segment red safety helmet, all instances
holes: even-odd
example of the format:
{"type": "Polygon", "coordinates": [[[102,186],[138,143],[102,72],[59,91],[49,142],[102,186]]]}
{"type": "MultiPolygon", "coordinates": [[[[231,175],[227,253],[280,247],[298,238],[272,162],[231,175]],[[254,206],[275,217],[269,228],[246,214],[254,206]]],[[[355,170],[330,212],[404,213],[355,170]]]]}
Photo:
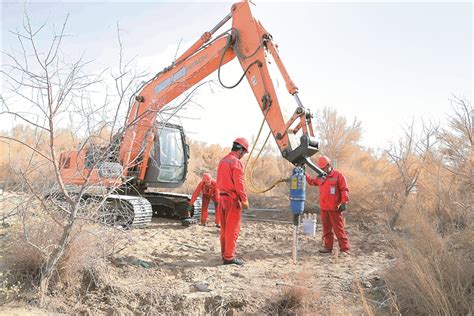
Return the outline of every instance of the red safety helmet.
{"type": "Polygon", "coordinates": [[[318,165],[318,167],[322,169],[331,164],[330,159],[326,156],[323,155],[319,157],[317,165],[318,165]]]}
{"type": "Polygon", "coordinates": [[[246,151],[247,152],[249,152],[249,145],[248,141],[244,138],[239,137],[234,140],[234,144],[235,143],[243,147],[246,151]]]}
{"type": "Polygon", "coordinates": [[[202,177],[202,180],[206,183],[210,183],[211,181],[211,175],[208,173],[204,173],[202,177]]]}

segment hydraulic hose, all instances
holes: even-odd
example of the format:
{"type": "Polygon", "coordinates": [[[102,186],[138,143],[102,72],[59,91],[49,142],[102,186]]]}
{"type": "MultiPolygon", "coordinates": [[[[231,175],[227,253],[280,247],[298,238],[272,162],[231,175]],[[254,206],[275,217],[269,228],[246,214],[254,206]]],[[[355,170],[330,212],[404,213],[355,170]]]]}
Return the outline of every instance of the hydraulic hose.
{"type": "Polygon", "coordinates": [[[248,156],[245,164],[244,173],[247,186],[250,191],[257,194],[262,194],[271,190],[279,184],[286,182],[286,179],[282,178],[272,183],[269,187],[265,188],[258,188],[253,181],[253,174],[255,169],[255,165],[267,143],[271,134],[271,130],[268,134],[264,143],[256,157],[252,162],[250,166],[250,173],[247,172],[247,168],[249,167],[249,163],[251,159],[252,154],[260,137],[266,118],[268,111],[268,109],[265,114],[256,139],[248,156]]]}
{"type": "MultiPolygon", "coordinates": [[[[239,85],[245,76],[250,67],[259,62],[257,60],[251,63],[244,71],[241,77],[240,78],[234,85],[228,86],[223,83],[221,79],[221,68],[224,57],[227,50],[231,45],[232,47],[232,35],[229,35],[227,41],[226,45],[224,49],[219,62],[218,71],[218,78],[219,82],[223,87],[228,89],[232,89],[239,85]]],[[[239,51],[234,48],[234,51],[235,49],[237,55],[239,56],[237,52],[239,51]]]]}
{"type": "MultiPolygon", "coordinates": [[[[255,165],[267,143],[272,131],[270,131],[265,141],[256,158],[252,162],[250,166],[250,173],[246,172],[249,165],[250,159],[260,136],[265,122],[268,109],[265,114],[256,139],[253,145],[245,164],[244,173],[247,186],[252,193],[262,194],[271,190],[276,186],[281,183],[286,182],[283,178],[276,181],[266,188],[258,188],[253,181],[253,174],[255,169],[255,165]]],[[[220,59],[218,70],[218,78],[219,82],[224,88],[231,89],[236,87],[242,81],[250,67],[259,62],[258,60],[253,61],[244,71],[241,77],[235,84],[231,86],[227,86],[222,82],[220,72],[225,53],[229,47],[233,46],[235,52],[239,59],[245,59],[253,57],[259,50],[263,45],[259,45],[254,52],[247,56],[242,53],[238,48],[240,41],[237,29],[231,29],[231,33],[232,33],[229,37],[220,59]],[[232,42],[232,34],[235,38],[234,45],[232,42]]]]}

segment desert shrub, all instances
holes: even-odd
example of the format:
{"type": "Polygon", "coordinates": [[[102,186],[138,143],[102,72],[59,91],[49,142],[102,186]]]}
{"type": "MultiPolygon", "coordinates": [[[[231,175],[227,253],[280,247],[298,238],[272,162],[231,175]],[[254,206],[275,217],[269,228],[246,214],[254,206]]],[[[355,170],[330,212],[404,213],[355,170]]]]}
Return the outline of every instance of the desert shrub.
{"type": "Polygon", "coordinates": [[[413,209],[407,209],[408,214],[404,213],[403,234],[392,235],[392,240],[397,259],[395,265],[384,273],[383,277],[389,288],[394,293],[400,312],[409,315],[466,315],[473,312],[474,286],[474,269],[472,265],[474,249],[472,241],[474,236],[472,229],[465,229],[444,237],[439,234],[436,222],[427,220],[424,212],[413,209]]]}
{"type": "Polygon", "coordinates": [[[309,302],[310,292],[307,288],[291,286],[293,287],[287,287],[281,291],[279,295],[268,301],[266,305],[262,311],[267,315],[277,315],[281,316],[286,315],[303,315],[308,314],[309,310],[309,302]]]}
{"type": "MultiPolygon", "coordinates": [[[[0,136],[5,136],[10,139],[3,139],[0,143],[0,182],[7,182],[9,189],[14,190],[19,186],[24,183],[24,179],[17,172],[21,170],[26,179],[33,182],[39,179],[51,178],[52,168],[41,156],[35,154],[31,149],[24,145],[25,144],[45,154],[49,152],[49,144],[48,135],[37,131],[31,127],[19,124],[13,127],[10,131],[0,133],[0,136]],[[12,140],[13,139],[21,140],[22,143],[12,140]]],[[[55,149],[58,153],[67,150],[72,150],[77,147],[78,141],[71,129],[59,129],[54,137],[55,145],[55,149]]]]}
{"type": "MultiPolygon", "coordinates": [[[[384,278],[389,288],[393,293],[401,314],[446,315],[470,315],[474,309],[474,270],[473,265],[474,241],[472,203],[472,127],[472,107],[462,102],[463,106],[454,110],[455,116],[448,119],[448,127],[434,133],[438,146],[424,147],[423,155],[418,155],[418,163],[407,163],[404,167],[399,160],[397,165],[401,175],[408,176],[409,168],[417,164],[412,190],[406,191],[405,198],[397,211],[400,215],[397,224],[397,232],[389,232],[397,259],[394,266],[385,273],[384,278]]],[[[402,181],[398,181],[400,187],[404,188],[402,181]]],[[[393,188],[398,187],[395,179],[393,188]]]]}
{"type": "MultiPolygon", "coordinates": [[[[14,284],[20,283],[25,293],[37,287],[42,267],[45,263],[47,258],[58,244],[62,234],[62,222],[49,215],[47,216],[38,211],[38,213],[23,219],[22,223],[18,223],[12,226],[7,238],[3,255],[9,283],[14,284]]],[[[50,283],[50,290],[58,290],[73,289],[80,286],[83,271],[93,270],[96,265],[105,260],[106,256],[111,252],[117,238],[111,228],[104,227],[97,224],[92,224],[78,220],[75,224],[68,244],[50,283]]]]}

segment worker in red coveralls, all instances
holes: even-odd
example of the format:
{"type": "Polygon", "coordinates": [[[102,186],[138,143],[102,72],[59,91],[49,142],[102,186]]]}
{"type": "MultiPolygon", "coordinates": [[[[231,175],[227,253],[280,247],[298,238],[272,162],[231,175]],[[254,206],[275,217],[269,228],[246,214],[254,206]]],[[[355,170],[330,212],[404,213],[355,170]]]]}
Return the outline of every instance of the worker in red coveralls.
{"type": "Polygon", "coordinates": [[[192,206],[201,192],[202,192],[202,197],[201,220],[201,225],[205,226],[207,222],[208,214],[208,207],[211,199],[213,201],[215,209],[215,221],[216,227],[220,227],[220,218],[218,210],[218,204],[219,194],[217,189],[216,182],[209,173],[204,173],[201,181],[196,188],[193,194],[189,203],[191,207],[192,206]]]}
{"type": "Polygon", "coordinates": [[[217,172],[217,187],[220,193],[219,200],[219,204],[221,219],[220,241],[223,264],[235,264],[241,266],[245,263],[243,260],[236,257],[236,247],[241,223],[242,209],[249,209],[249,204],[244,184],[244,171],[243,166],[240,160],[248,151],[249,146],[248,141],[244,138],[237,138],[233,143],[232,151],[221,159],[218,165],[217,172]]]}
{"type": "Polygon", "coordinates": [[[325,178],[318,177],[312,178],[306,173],[307,184],[319,187],[320,198],[321,220],[323,232],[323,239],[324,247],[318,251],[321,253],[331,253],[333,248],[334,232],[338,240],[341,255],[349,255],[349,243],[347,235],[344,228],[344,220],[343,213],[347,208],[347,204],[349,200],[348,195],[348,188],[346,179],[340,172],[332,168],[329,158],[325,156],[321,156],[318,160],[317,166],[328,174],[325,178]]]}

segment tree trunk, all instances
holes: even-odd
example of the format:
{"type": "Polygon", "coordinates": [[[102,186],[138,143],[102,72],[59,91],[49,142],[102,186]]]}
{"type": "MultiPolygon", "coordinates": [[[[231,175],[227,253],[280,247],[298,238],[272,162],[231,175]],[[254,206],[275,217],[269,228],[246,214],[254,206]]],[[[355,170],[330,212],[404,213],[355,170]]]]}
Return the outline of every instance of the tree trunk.
{"type": "Polygon", "coordinates": [[[389,226],[392,231],[395,227],[395,226],[397,223],[400,216],[401,208],[399,208],[395,213],[393,217],[391,219],[389,223],[389,226]]]}
{"type": "Polygon", "coordinates": [[[67,246],[68,246],[72,229],[73,227],[74,221],[70,221],[65,227],[60,241],[55,249],[49,258],[43,266],[41,270],[40,279],[39,296],[40,304],[40,308],[45,306],[46,299],[48,292],[49,283],[52,276],[58,265],[59,261],[63,255],[67,246]]]}
{"type": "Polygon", "coordinates": [[[405,192],[402,203],[400,205],[395,212],[395,213],[389,222],[389,226],[391,230],[395,230],[394,229],[398,222],[402,209],[406,206],[409,192],[408,194],[405,190],[405,192]]]}

